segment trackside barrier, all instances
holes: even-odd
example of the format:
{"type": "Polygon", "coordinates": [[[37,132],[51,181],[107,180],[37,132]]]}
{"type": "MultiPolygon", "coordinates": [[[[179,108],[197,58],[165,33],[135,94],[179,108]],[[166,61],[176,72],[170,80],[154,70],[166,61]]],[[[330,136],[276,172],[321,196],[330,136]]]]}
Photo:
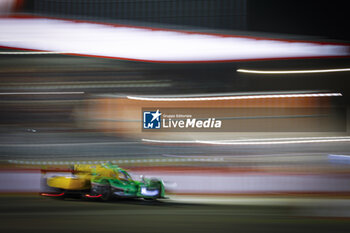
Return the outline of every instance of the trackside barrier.
{"type": "MultiPolygon", "coordinates": [[[[157,177],[163,180],[165,186],[170,193],[197,194],[245,194],[249,193],[256,194],[277,193],[281,194],[298,193],[332,193],[336,194],[343,193],[350,193],[350,181],[349,183],[350,174],[299,174],[256,172],[228,172],[212,171],[204,169],[200,172],[187,169],[180,172],[179,171],[160,169],[155,168],[149,171],[135,169],[129,170],[136,180],[141,173],[147,177],[157,177]]],[[[41,173],[39,169],[9,169],[7,170],[0,170],[0,193],[16,192],[20,193],[31,192],[40,192],[41,173]]],[[[65,171],[56,171],[56,174],[61,174],[65,171]]],[[[53,170],[49,174],[55,174],[53,170]]]]}

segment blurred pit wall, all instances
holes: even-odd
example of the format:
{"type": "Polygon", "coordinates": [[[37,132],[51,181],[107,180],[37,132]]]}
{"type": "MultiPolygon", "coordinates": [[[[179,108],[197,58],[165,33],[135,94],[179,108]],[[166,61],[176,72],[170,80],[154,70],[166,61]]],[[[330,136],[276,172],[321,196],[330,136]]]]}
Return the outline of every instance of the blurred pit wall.
{"type": "Polygon", "coordinates": [[[287,98],[243,99],[234,100],[176,101],[150,101],[129,99],[125,97],[121,97],[110,95],[102,95],[86,100],[84,104],[78,107],[75,111],[75,118],[79,126],[83,128],[98,130],[103,132],[114,133],[119,136],[138,139],[144,138],[151,139],[174,140],[211,140],[249,138],[258,138],[308,136],[338,136],[347,134],[346,123],[348,120],[345,116],[336,116],[329,111],[334,111],[335,107],[335,97],[309,97],[287,98]],[[237,110],[233,118],[239,117],[229,121],[230,127],[237,130],[226,132],[164,132],[164,130],[154,130],[150,132],[146,130],[142,131],[142,108],[147,109],[165,109],[185,109],[209,109],[216,116],[224,115],[225,109],[237,110]],[[247,111],[243,114],[241,109],[255,109],[255,111],[247,111]]]}
{"type": "MultiPolygon", "coordinates": [[[[134,168],[130,171],[134,177],[142,174],[148,177],[156,177],[163,180],[167,192],[177,194],[239,194],[243,195],[248,194],[262,195],[267,194],[271,195],[276,194],[280,195],[297,194],[349,195],[350,191],[349,174],[333,174],[311,173],[277,173],[244,171],[240,172],[235,171],[231,171],[222,172],[222,170],[211,171],[210,169],[202,168],[199,173],[197,169],[192,167],[190,170],[183,170],[176,168],[168,168],[168,170],[153,167],[151,171],[146,172],[142,169],[134,168]]],[[[0,193],[25,193],[32,192],[36,193],[44,191],[40,188],[42,183],[40,169],[8,169],[0,171],[0,193]]],[[[68,175],[71,173],[53,172],[48,175],[68,175]]]]}

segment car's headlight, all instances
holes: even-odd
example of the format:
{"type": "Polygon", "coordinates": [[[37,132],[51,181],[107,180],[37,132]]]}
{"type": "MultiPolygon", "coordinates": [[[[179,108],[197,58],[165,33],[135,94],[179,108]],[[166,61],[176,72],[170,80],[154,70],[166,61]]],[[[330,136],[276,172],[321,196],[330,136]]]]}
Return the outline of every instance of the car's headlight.
{"type": "Polygon", "coordinates": [[[159,190],[149,190],[145,187],[141,187],[141,194],[147,196],[155,196],[159,194],[159,190]]]}

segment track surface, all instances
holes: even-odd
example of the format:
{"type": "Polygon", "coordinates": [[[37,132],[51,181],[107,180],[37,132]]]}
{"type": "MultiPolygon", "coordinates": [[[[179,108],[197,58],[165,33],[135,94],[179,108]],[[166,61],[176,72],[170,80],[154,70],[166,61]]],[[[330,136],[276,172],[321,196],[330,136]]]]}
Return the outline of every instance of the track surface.
{"type": "Polygon", "coordinates": [[[336,219],[301,217],[295,216],[299,209],[286,206],[276,206],[212,205],[171,203],[163,202],[148,202],[137,200],[129,200],[115,201],[107,203],[76,200],[75,199],[59,200],[42,198],[34,196],[0,196],[0,216],[1,221],[0,232],[153,232],[226,232],[350,232],[350,221],[346,219],[336,219]]]}

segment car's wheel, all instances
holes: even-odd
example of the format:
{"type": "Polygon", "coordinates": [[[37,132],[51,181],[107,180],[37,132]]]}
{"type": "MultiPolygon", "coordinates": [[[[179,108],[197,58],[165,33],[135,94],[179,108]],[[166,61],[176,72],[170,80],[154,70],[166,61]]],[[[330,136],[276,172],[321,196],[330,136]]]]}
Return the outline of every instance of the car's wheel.
{"type": "Polygon", "coordinates": [[[161,197],[162,189],[162,185],[160,180],[156,179],[152,179],[151,182],[151,184],[152,182],[154,186],[157,187],[159,194],[155,197],[153,198],[154,200],[160,197],[161,197]]]}
{"type": "Polygon", "coordinates": [[[110,185],[108,181],[103,181],[100,183],[96,183],[91,185],[90,193],[86,196],[90,199],[96,198],[101,200],[106,201],[110,200],[112,196],[112,193],[110,185]]]}
{"type": "Polygon", "coordinates": [[[111,188],[109,184],[105,184],[107,185],[102,186],[100,190],[100,194],[103,196],[99,197],[102,199],[100,200],[106,201],[111,200],[112,196],[111,188]]]}

